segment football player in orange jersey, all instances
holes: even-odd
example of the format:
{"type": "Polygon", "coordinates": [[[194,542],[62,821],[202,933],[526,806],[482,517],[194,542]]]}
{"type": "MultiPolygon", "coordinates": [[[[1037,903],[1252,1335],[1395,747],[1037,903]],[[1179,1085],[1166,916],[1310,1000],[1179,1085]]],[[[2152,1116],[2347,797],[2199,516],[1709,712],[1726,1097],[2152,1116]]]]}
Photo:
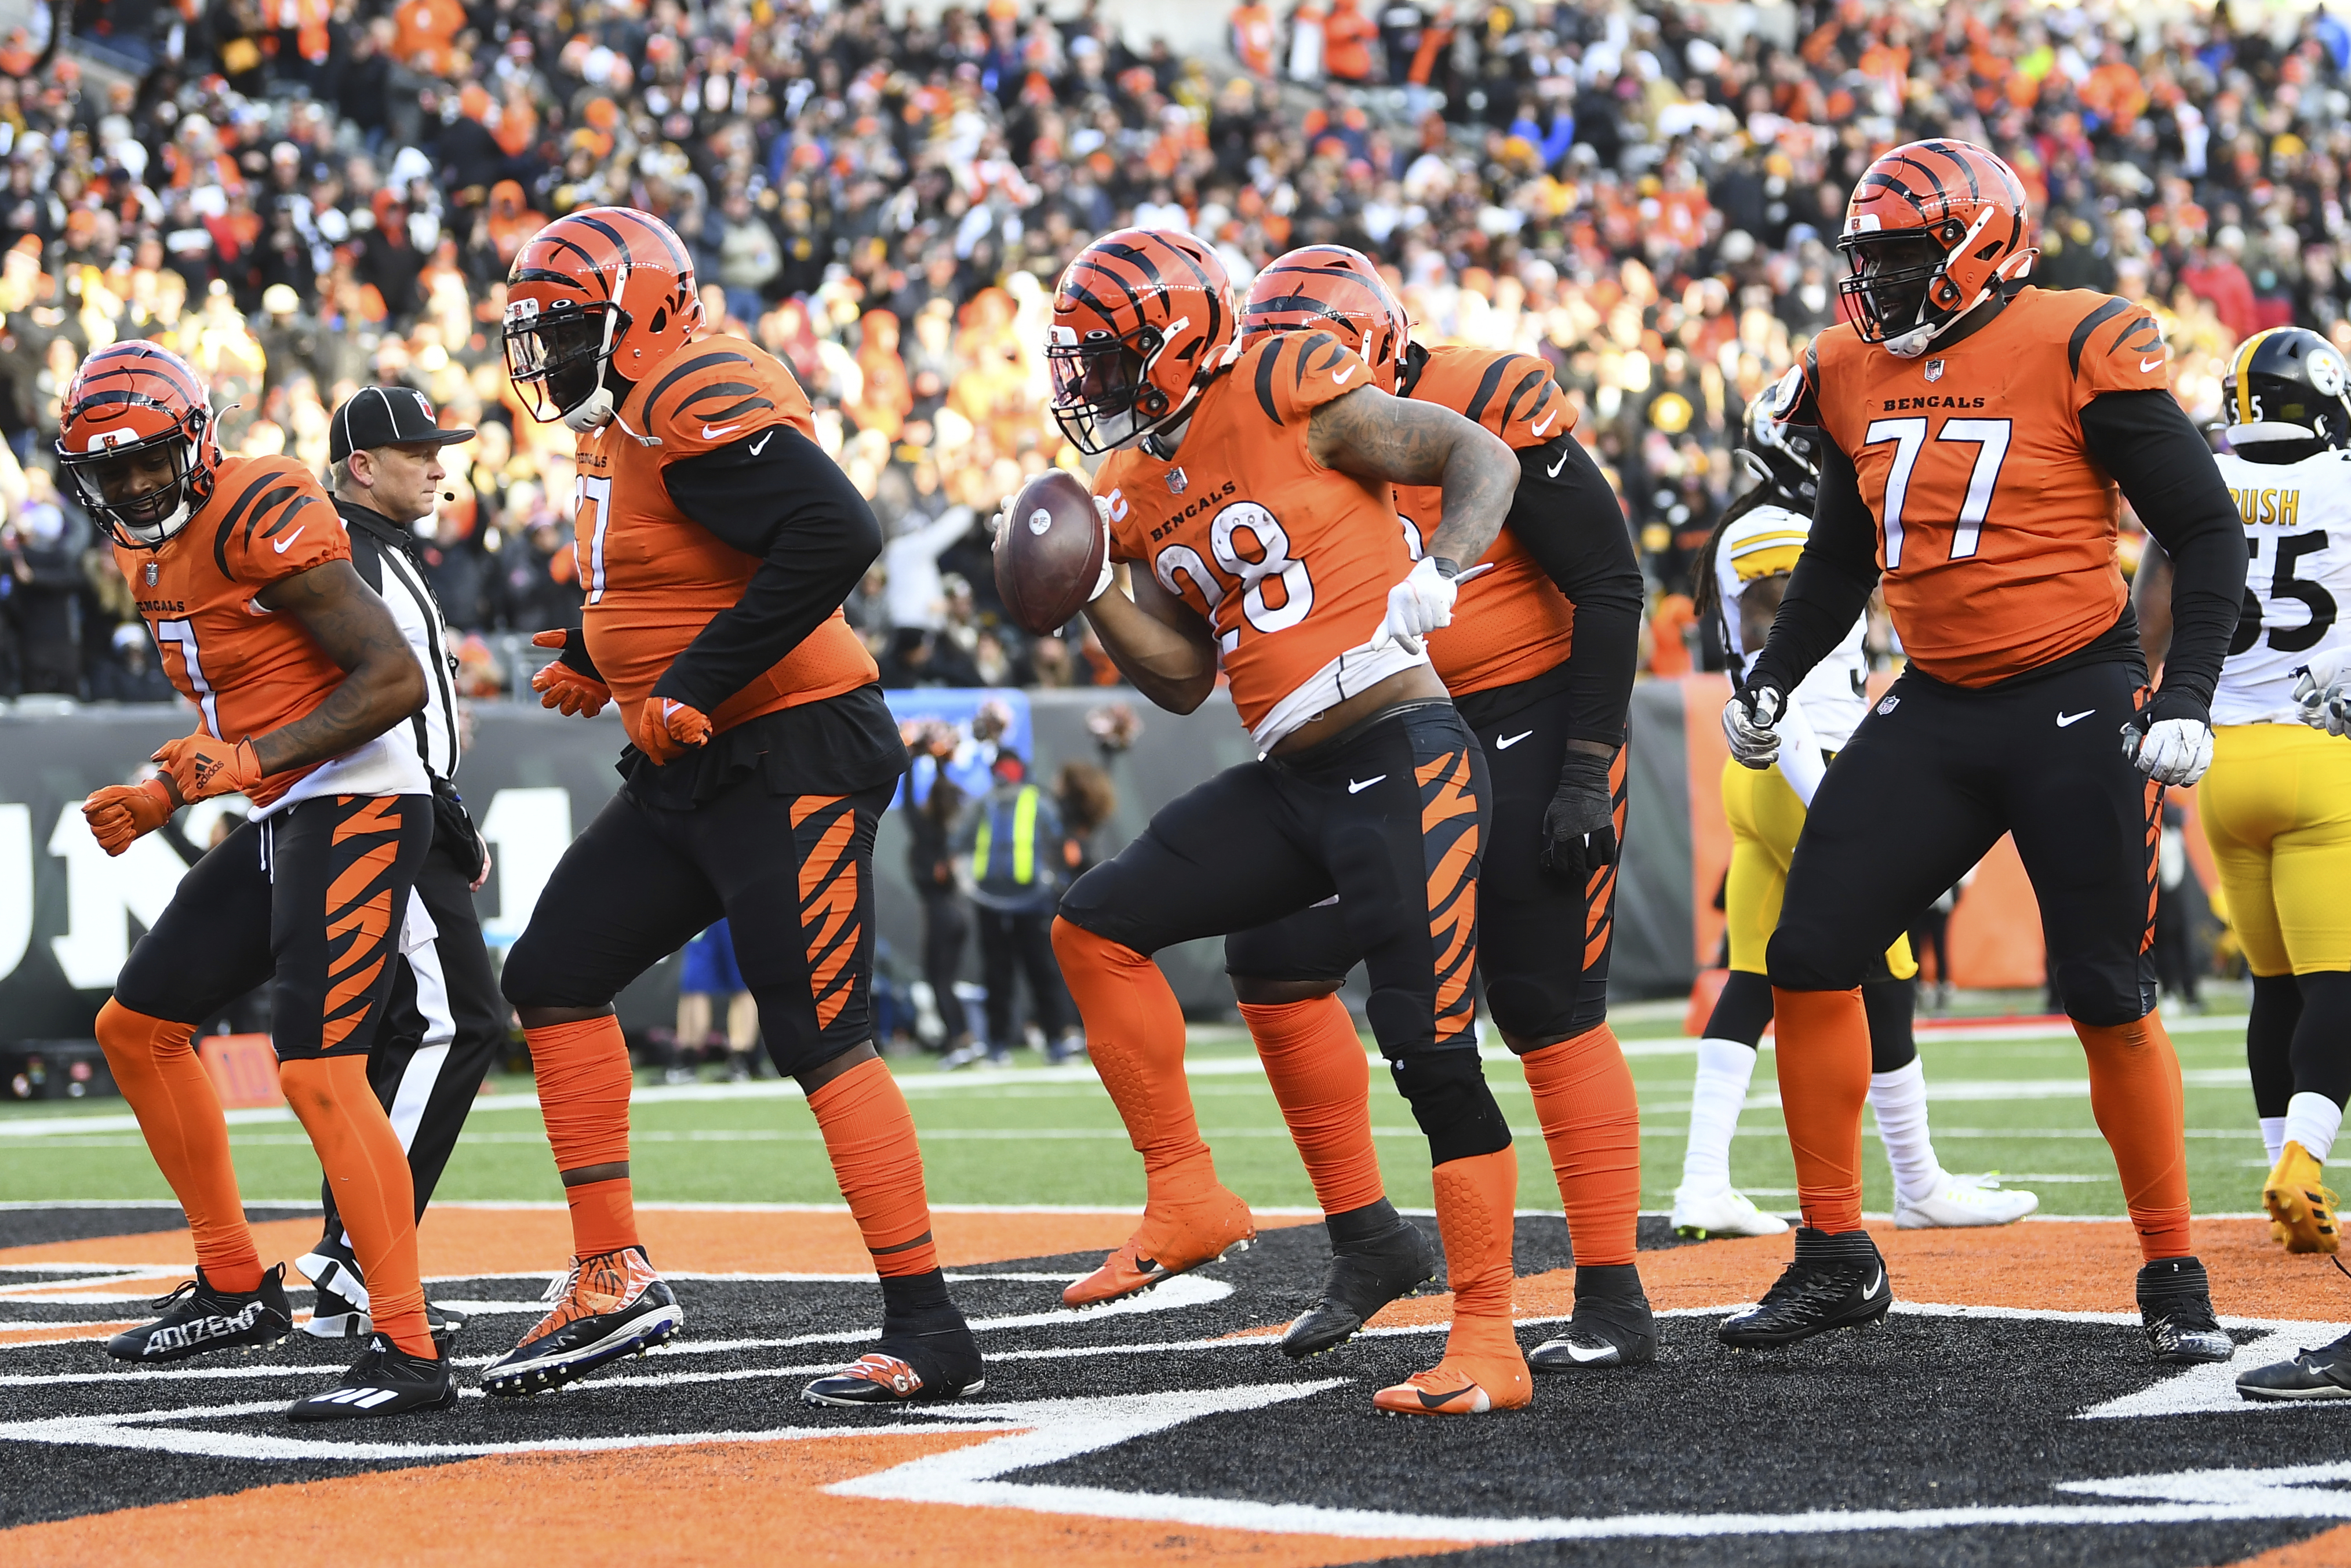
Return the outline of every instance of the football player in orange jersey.
{"type": "MultiPolygon", "coordinates": [[[[1315,246],[1288,252],[1256,277],[1241,313],[1244,346],[1268,332],[1325,330],[1365,359],[1380,389],[1456,410],[1502,437],[1517,453],[1520,476],[1507,523],[1483,559],[1493,570],[1463,584],[1451,625],[1428,635],[1428,656],[1486,754],[1492,777],[1492,848],[1483,860],[1479,969],[1500,1035],[1522,1061],[1568,1218],[1577,1267],[1573,1322],[1528,1359],[1541,1372],[1651,1361],[1656,1333],[1635,1260],[1639,1194],[1639,1115],[1631,1075],[1604,1016],[1616,842],[1624,825],[1622,742],[1636,659],[1643,585],[1619,502],[1572,430],[1576,421],[1545,361],[1525,354],[1410,343],[1406,315],[1368,258],[1346,246],[1315,246]]],[[[1322,1303],[1290,1326],[1284,1352],[1309,1356],[1344,1342],[1380,1307],[1433,1274],[1426,1242],[1385,1201],[1369,1125],[1368,1081],[1361,1043],[1337,991],[1362,952],[1336,900],[1227,939],[1227,963],[1238,1001],[1324,1207],[1333,1257],[1322,1303]]],[[[1396,492],[1411,554],[1441,515],[1437,488],[1413,485],[1396,492]]]]}
{"type": "Polygon", "coordinates": [[[1111,558],[1135,562],[1132,597],[1113,591],[1108,561],[1084,612],[1114,661],[1144,695],[1176,712],[1195,710],[1224,674],[1263,758],[1219,775],[1159,811],[1144,834],[1063,895],[1055,946],[1085,1021],[1089,1052],[1144,1160],[1149,1202],[1133,1238],[1063,1298],[1079,1306],[1138,1291],[1254,1239],[1247,1205],[1217,1183],[1184,1078],[1184,1021],[1152,954],[1172,943],[1258,925],[1334,895],[1371,968],[1374,1030],[1431,1146],[1438,1218],[1456,1301],[1452,1331],[1441,1364],[1374,1396],[1385,1411],[1460,1415],[1526,1404],[1531,1391],[1510,1318],[1516,1155],[1478,1061],[1469,981],[1476,951],[1476,884],[1489,818],[1485,756],[1430,666],[1421,639],[1449,622],[1459,566],[1486,553],[1507,514],[1520,469],[1507,444],[1455,413],[1383,392],[1364,361],[1328,332],[1276,332],[1240,347],[1228,281],[1213,251],[1183,233],[1123,229],[1093,242],[1071,263],[1056,291],[1048,351],[1056,420],[1081,451],[1110,454],[1092,481],[1111,558]],[[1418,562],[1407,552],[1392,486],[1439,485],[1444,514],[1418,562]]]}
{"type": "Polygon", "coordinates": [[[546,706],[590,714],[616,702],[633,744],[622,756],[623,788],[565,853],[507,962],[501,981],[528,1033],[549,1140],[572,1212],[576,1256],[552,1312],[484,1375],[492,1393],[522,1394],[558,1385],[674,1335],[681,1312],[638,1241],[629,1178],[629,1055],[611,1002],[625,984],[724,915],[772,1058],[805,1092],[881,1279],[885,1313],[876,1350],[804,1391],[811,1404],[871,1405],[946,1399],[980,1387],[980,1353],[947,1290],[934,1248],[919,1152],[904,1100],[877,1052],[869,987],[873,949],[872,856],[876,826],[908,761],[870,658],[839,608],[881,551],[880,529],[863,498],[816,443],[809,401],[783,364],[741,339],[696,339],[703,316],[687,253],[666,224],[630,208],[594,208],[559,218],[524,244],[510,270],[505,342],[514,387],[538,418],[560,419],[578,434],[577,545],[586,598],[582,626],[540,635],[563,653],[533,680],[546,706]]]}
{"type": "Polygon", "coordinates": [[[1855,319],[1824,330],[1772,396],[1780,418],[1823,433],[1813,523],[1765,644],[1723,715],[1732,755],[1750,768],[1771,764],[1788,694],[1844,636],[1879,581],[1909,665],[1828,770],[1797,841],[1767,962],[1779,1033],[1779,1075],[1803,1212],[1794,1262],[1760,1304],[1725,1320],[1726,1343],[1763,1347],[1884,1316],[1892,1291],[1861,1218],[1860,1115],[1870,1084],[1870,1041],[1858,987],[1873,958],[2006,832],[2012,835],[2040,901],[2051,973],[2087,1055],[2093,1111],[2114,1153],[2145,1259],[2137,1287],[2145,1331],[2158,1361],[2226,1361],[2234,1346],[2213,1319],[2205,1272],[2190,1249],[2179,1068],[2158,1017],[2149,959],[2162,786],[2193,784],[2212,757],[2209,701],[2239,616],[2247,560],[2235,510],[2205,443],[2169,392],[2161,329],[2144,308],[2095,293],[2032,288],[2025,199],[2013,171],[1981,147],[1942,140],[1897,147],[1873,162],[1851,198],[1840,243],[1855,270],[1841,287],[1855,319]],[[2117,484],[2175,563],[2173,641],[2162,687],[2151,696],[2116,553],[2117,484]]]}
{"type": "Polygon", "coordinates": [[[396,942],[434,827],[428,779],[403,721],[425,701],[424,678],[388,608],[359,578],[333,506],[315,477],[286,458],[224,458],[202,382],[179,356],[150,341],[129,341],[91,354],[66,392],[56,455],[70,487],[105,530],[175,686],[201,710],[198,729],[156,752],[156,778],[95,792],[83,808],[92,834],[114,855],[191,801],[242,792],[254,813],[185,874],[165,911],[131,953],[95,1025],[112,1072],[188,1218],[198,1269],[157,1321],[114,1336],[109,1353],[141,1364],[278,1340],[290,1326],[281,1264],[265,1272],[242,1208],[220,1103],[191,1046],[193,1029],[238,996],[267,981],[281,1086],[314,1145],[374,1295],[371,1346],[338,1385],[289,1407],[297,1421],[384,1416],[455,1405],[457,1389],[427,1324],[418,1269],[411,1176],[400,1142],[366,1078],[367,1060],[392,985],[396,942]]]}

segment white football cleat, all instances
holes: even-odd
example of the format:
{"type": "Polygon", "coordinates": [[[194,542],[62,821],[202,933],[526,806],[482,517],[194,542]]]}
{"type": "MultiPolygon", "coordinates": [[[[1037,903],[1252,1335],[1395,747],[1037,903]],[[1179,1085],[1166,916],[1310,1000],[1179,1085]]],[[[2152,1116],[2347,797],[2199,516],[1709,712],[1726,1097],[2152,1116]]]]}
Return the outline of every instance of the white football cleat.
{"type": "Polygon", "coordinates": [[[1750,1199],[1729,1186],[1710,1194],[1698,1194],[1685,1186],[1677,1189],[1669,1223],[1679,1234],[1702,1239],[1721,1237],[1760,1237],[1783,1234],[1790,1228],[1784,1219],[1760,1210],[1750,1199]]]}
{"type": "Polygon", "coordinates": [[[1996,1176],[1953,1176],[1946,1174],[1932,1195],[1914,1203],[1897,1195],[1894,1218],[1899,1228],[1932,1228],[2001,1226],[2013,1223],[2038,1210],[2038,1195],[2027,1190],[2002,1188],[1996,1176]]]}

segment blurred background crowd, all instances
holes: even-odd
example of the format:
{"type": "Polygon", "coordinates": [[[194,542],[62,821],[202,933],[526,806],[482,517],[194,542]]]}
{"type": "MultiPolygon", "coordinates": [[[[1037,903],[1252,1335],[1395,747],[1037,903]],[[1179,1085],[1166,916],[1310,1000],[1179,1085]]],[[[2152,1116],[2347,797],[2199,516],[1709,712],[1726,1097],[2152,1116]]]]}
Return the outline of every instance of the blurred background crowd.
{"type": "Polygon", "coordinates": [[[750,337],[788,361],[815,400],[822,439],[875,504],[890,542],[849,611],[894,685],[1109,685],[1117,676],[1083,632],[1031,641],[1002,622],[988,565],[986,517],[1028,473],[1073,460],[1044,412],[1043,327],[1059,269],[1093,235],[1123,224],[1186,227],[1217,244],[1238,282],[1295,244],[1349,243],[1388,267],[1424,340],[1517,349],[1547,357],[1620,495],[1652,586],[1645,663],[1660,675],[1691,667],[1689,559],[1740,479],[1729,457],[1746,405],[1838,311],[1833,234],[1852,181],[1886,145],[1938,132],[1986,141],[2017,166],[2040,216],[2038,281],[2145,299],[2166,325],[2181,402],[2210,418],[2227,349],[2260,326],[2299,321],[2351,344],[2342,182],[2351,150],[2351,31],[2325,12],[2112,4],[1675,4],[1670,0],[1249,0],[1180,51],[1119,0],[993,0],[966,8],[795,0],[89,0],[57,14],[5,0],[0,96],[0,695],[48,691],[89,700],[168,697],[118,576],[47,471],[60,395],[83,354],[120,337],[163,340],[210,375],[229,449],[325,463],[328,412],[363,381],[408,382],[480,438],[451,454],[453,499],[418,528],[475,695],[510,681],[495,633],[568,622],[580,601],[570,547],[571,435],[528,418],[506,389],[497,337],[507,263],[541,222],[580,206],[620,203],[662,214],[694,248],[711,330],[750,337]]]}

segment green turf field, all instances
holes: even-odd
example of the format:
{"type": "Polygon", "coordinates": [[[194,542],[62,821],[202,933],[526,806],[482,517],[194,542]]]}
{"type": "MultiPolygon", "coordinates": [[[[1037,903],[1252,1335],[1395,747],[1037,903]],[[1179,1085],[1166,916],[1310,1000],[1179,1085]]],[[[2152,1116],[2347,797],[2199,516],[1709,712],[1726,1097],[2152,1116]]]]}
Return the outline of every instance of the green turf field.
{"type": "MultiPolygon", "coordinates": [[[[923,1057],[893,1061],[909,1091],[935,1201],[986,1204],[1136,1205],[1144,1198],[1141,1167],[1100,1084],[1081,1072],[1043,1071],[1026,1051],[1023,1070],[938,1074],[923,1057]]],[[[2019,1039],[1942,1039],[1921,1032],[1938,1155],[1952,1172],[2001,1171],[2010,1185],[2033,1187],[2046,1213],[2119,1216],[2124,1207],[2111,1162],[2091,1116],[2081,1051],[2070,1033],[2019,1039]]],[[[715,1082],[683,1091],[651,1087],[659,1074],[643,1073],[634,1113],[636,1195],[646,1201],[837,1202],[839,1198],[810,1113],[770,1080],[736,1090],[715,1082]]],[[[0,1201],[169,1197],[120,1100],[0,1104],[0,1201]]],[[[2178,1019],[2174,1032],[2185,1076],[2190,1185],[2199,1213],[2255,1211],[2264,1164],[2243,1067],[2241,1017],[2178,1019]]],[[[1197,1111],[1226,1183],[1259,1206],[1311,1206],[1313,1196],[1242,1034],[1234,1028],[1196,1027],[1192,1049],[1197,1111]]],[[[558,1199],[560,1194],[525,1079],[498,1079],[474,1114],[439,1190],[449,1199],[558,1199]]],[[[1693,1056],[1679,1035],[1679,1006],[1634,1009],[1619,1019],[1644,1106],[1644,1207],[1666,1208],[1679,1171],[1693,1056]]],[[[316,1195],[319,1172],[300,1128],[287,1113],[241,1113],[230,1132],[247,1198],[299,1202],[316,1195]]],[[[1793,1172],[1776,1105],[1750,1103],[1733,1154],[1734,1178],[1766,1208],[1792,1209],[1793,1172]]],[[[1416,1207],[1431,1202],[1425,1144],[1374,1063],[1372,1112],[1395,1200],[1416,1207]]],[[[1520,1140],[1521,1206],[1555,1206],[1556,1192],[1520,1073],[1508,1058],[1489,1061],[1488,1075],[1520,1140]]],[[[1865,1201],[1874,1213],[1891,1207],[1890,1176],[1873,1136],[1867,1147],[1865,1201]]],[[[1772,1094],[1772,1057],[1767,1050],[1753,1089],[1758,1099],[1772,1094]]]]}

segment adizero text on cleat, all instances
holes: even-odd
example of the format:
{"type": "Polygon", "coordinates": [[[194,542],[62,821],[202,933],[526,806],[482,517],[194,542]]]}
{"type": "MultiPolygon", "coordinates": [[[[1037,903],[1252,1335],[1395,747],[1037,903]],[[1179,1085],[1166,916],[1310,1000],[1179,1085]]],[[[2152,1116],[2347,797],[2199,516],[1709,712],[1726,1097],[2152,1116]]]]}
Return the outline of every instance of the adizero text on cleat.
{"type": "Polygon", "coordinates": [[[552,1283],[543,1299],[555,1302],[554,1309],[509,1353],[483,1370],[482,1385],[492,1394],[515,1396],[559,1386],[616,1359],[642,1353],[674,1337],[684,1315],[669,1286],[655,1273],[640,1247],[575,1259],[568,1273],[552,1283]]]}
{"type": "Polygon", "coordinates": [[[1322,1354],[1352,1339],[1380,1309],[1434,1281],[1439,1262],[1437,1250],[1418,1229],[1381,1201],[1394,1223],[1375,1235],[1340,1241],[1336,1234],[1348,1216],[1332,1217],[1333,1250],[1320,1304],[1292,1321],[1280,1342],[1282,1354],[1295,1359],[1322,1354]]]}
{"type": "Polygon", "coordinates": [[[372,1338],[369,1348],[335,1385],[297,1401],[287,1409],[287,1417],[298,1422],[319,1422],[392,1416],[455,1406],[459,1396],[456,1383],[445,1359],[419,1357],[403,1352],[381,1334],[372,1338]]]}
{"type": "Polygon", "coordinates": [[[1747,1196],[1727,1187],[1709,1193],[1697,1192],[1686,1186],[1677,1190],[1669,1222],[1678,1234],[1694,1239],[1782,1235],[1789,1228],[1785,1219],[1761,1211],[1747,1196]]]}
{"type": "Polygon", "coordinates": [[[1554,1373],[1646,1364],[1655,1360],[1656,1345],[1655,1317],[1640,1284],[1636,1265],[1580,1266],[1576,1272],[1574,1310],[1567,1331],[1528,1354],[1528,1364],[1537,1372],[1554,1373]]]}
{"type": "Polygon", "coordinates": [[[1866,1230],[1833,1234],[1807,1227],[1797,1230],[1795,1258],[1759,1303],[1729,1315],[1717,1331],[1720,1342],[1734,1348],[1765,1348],[1790,1344],[1827,1331],[1883,1321],[1892,1302],[1892,1293],[1882,1257],[1866,1230]]]}
{"type": "Polygon", "coordinates": [[[2292,1360],[2250,1370],[2239,1376],[2235,1385],[2241,1397],[2250,1401],[2313,1401],[2351,1398],[2351,1334],[2322,1347],[2303,1351],[2292,1360]]]}
{"type": "Polygon", "coordinates": [[[1256,1239],[1256,1229],[1245,1201],[1219,1186],[1202,1197],[1181,1203],[1147,1207],[1142,1224],[1124,1245],[1112,1253],[1093,1273],[1067,1286],[1062,1293],[1063,1304],[1074,1308],[1099,1304],[1148,1290],[1167,1279],[1246,1249],[1256,1239]]]}
{"type": "Polygon", "coordinates": [[[2322,1163],[2295,1141],[2288,1141],[2264,1186],[2263,1202],[2273,1224],[2273,1238],[2292,1253],[2335,1254],[2339,1249],[2335,1194],[2322,1182],[2322,1163]]]}
{"type": "Polygon", "coordinates": [[[120,1360],[152,1365],[218,1351],[276,1345],[291,1333],[291,1314],[283,1282],[284,1266],[280,1263],[264,1274],[256,1291],[234,1292],[212,1286],[199,1267],[195,1278],[151,1303],[162,1312],[157,1320],[117,1333],[106,1343],[107,1353],[120,1360]]]}
{"type": "Polygon", "coordinates": [[[2178,1364],[2222,1363],[2232,1359],[2236,1343],[2219,1325],[2210,1301],[2209,1278],[2201,1263],[2192,1257],[2163,1260],[2143,1265],[2135,1285],[2144,1330],[2157,1362],[2178,1364]]]}

